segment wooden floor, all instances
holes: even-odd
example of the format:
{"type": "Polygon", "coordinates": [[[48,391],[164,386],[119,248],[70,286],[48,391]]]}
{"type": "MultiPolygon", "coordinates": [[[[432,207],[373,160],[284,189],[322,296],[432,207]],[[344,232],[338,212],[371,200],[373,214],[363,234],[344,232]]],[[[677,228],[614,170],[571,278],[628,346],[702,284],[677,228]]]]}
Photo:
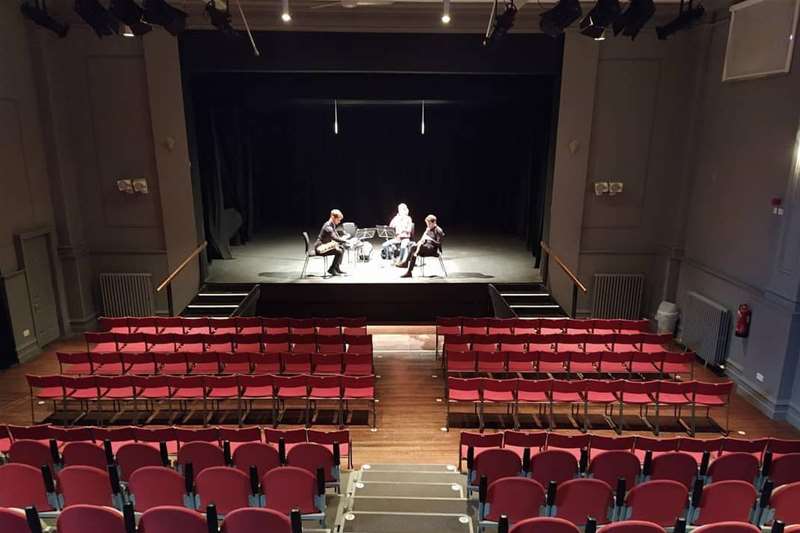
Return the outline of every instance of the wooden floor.
{"type": "MultiPolygon", "coordinates": [[[[378,326],[370,328],[374,340],[376,372],[380,378],[377,383],[378,409],[378,431],[373,432],[366,426],[351,426],[354,445],[354,460],[357,466],[366,463],[456,463],[459,428],[453,428],[448,432],[442,431],[445,421],[445,405],[441,402],[444,392],[444,384],[439,361],[434,360],[434,341],[433,328],[429,326],[378,326]]],[[[28,388],[24,378],[25,373],[42,374],[59,372],[54,351],[79,351],[85,347],[80,338],[55,343],[33,361],[5,371],[0,372],[0,423],[31,424],[28,388]]],[[[787,424],[771,421],[740,397],[735,395],[731,409],[731,435],[740,438],[755,438],[769,436],[788,438],[800,438],[800,433],[787,424]]],[[[701,368],[696,374],[696,378],[710,381],[722,379],[701,368]]],[[[47,415],[46,405],[36,408],[39,421],[47,415]]],[[[598,425],[597,433],[613,435],[607,426],[598,425]]],[[[720,423],[724,423],[724,412],[712,413],[720,423]]],[[[717,437],[717,433],[698,433],[699,438],[717,437]]],[[[634,431],[630,434],[653,435],[648,431],[634,431]]],[[[662,436],[681,435],[686,433],[671,433],[662,431],[662,436]]],[[[318,425],[321,430],[335,429],[331,426],[318,425]]],[[[578,430],[564,430],[565,433],[578,433],[578,430]]]]}

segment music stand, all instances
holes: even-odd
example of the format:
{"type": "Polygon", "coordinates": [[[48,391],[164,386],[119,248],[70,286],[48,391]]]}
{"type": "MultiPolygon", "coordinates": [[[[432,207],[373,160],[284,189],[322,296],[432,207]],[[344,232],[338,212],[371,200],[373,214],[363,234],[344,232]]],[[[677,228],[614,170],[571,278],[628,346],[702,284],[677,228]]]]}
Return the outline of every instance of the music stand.
{"type": "Polygon", "coordinates": [[[386,240],[390,240],[396,238],[396,231],[394,227],[388,226],[377,225],[375,229],[378,237],[383,238],[386,240]]]}
{"type": "Polygon", "coordinates": [[[360,240],[366,240],[374,238],[376,233],[376,228],[360,228],[356,230],[355,237],[360,240]]]}

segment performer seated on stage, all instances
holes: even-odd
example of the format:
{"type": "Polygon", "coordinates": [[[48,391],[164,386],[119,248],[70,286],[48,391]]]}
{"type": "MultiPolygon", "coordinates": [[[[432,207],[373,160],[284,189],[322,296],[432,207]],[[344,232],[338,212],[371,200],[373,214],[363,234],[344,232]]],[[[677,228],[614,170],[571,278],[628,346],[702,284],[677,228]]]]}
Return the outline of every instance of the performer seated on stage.
{"type": "Polygon", "coordinates": [[[336,276],[345,274],[340,268],[343,255],[343,245],[347,243],[347,239],[340,236],[336,230],[336,226],[341,223],[343,216],[342,212],[338,209],[332,209],[330,213],[330,218],[323,224],[318,237],[314,245],[316,253],[321,256],[330,255],[334,256],[332,265],[327,272],[332,276],[336,276]]]}
{"type": "Polygon", "coordinates": [[[396,236],[392,239],[388,240],[382,245],[383,249],[391,249],[397,246],[400,248],[400,255],[399,262],[403,262],[406,260],[411,243],[410,239],[413,228],[413,222],[409,214],[409,209],[405,203],[400,203],[397,208],[397,213],[390,222],[388,226],[395,229],[396,236]]]}
{"type": "Polygon", "coordinates": [[[407,263],[407,271],[402,277],[412,277],[412,272],[415,265],[417,256],[420,255],[424,257],[434,257],[438,255],[442,240],[445,235],[444,231],[437,224],[437,219],[435,215],[429,214],[425,219],[427,228],[421,239],[414,245],[410,258],[407,263]]]}

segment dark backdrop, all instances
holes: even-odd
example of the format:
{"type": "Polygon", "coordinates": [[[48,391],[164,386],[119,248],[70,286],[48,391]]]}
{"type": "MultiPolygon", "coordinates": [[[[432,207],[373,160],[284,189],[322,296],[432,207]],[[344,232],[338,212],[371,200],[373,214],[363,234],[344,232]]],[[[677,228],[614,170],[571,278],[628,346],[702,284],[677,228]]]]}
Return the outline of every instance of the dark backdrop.
{"type": "MultiPolygon", "coordinates": [[[[246,242],[254,233],[281,227],[317,229],[333,206],[344,210],[346,220],[365,226],[389,222],[398,202],[407,202],[419,229],[426,213],[436,213],[445,229],[498,231],[520,235],[534,251],[541,235],[558,78],[550,66],[541,73],[527,63],[520,73],[490,72],[244,72],[238,67],[222,73],[218,67],[200,68],[204,63],[182,43],[190,129],[196,183],[202,191],[203,219],[213,258],[224,247],[223,212],[240,214],[243,224],[234,238],[246,242]],[[339,135],[333,132],[334,98],[339,102],[339,135]],[[420,133],[421,105],[425,100],[425,136],[420,133]]],[[[430,56],[448,55],[433,49],[430,56]]],[[[500,62],[507,68],[508,56],[500,62]]]]}

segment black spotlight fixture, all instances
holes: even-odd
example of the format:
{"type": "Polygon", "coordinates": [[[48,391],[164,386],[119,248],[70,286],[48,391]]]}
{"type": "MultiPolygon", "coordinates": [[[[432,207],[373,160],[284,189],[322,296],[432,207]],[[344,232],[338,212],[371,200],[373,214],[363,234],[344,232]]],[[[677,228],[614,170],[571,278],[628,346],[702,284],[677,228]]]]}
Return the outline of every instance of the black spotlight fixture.
{"type": "Polygon", "coordinates": [[[144,16],[144,20],[149,23],[161,26],[171,34],[176,36],[185,30],[187,13],[170,5],[164,0],[144,0],[143,6],[144,16]]]}
{"type": "MultiPolygon", "coordinates": [[[[143,20],[143,9],[132,0],[112,0],[109,9],[112,15],[129,27],[133,35],[142,35],[152,30],[152,27],[143,20]]],[[[128,36],[127,29],[122,34],[128,36]]]]}
{"type": "Polygon", "coordinates": [[[655,6],[653,0],[631,0],[627,8],[613,23],[613,33],[617,36],[620,32],[625,36],[630,36],[632,41],[655,12],[655,6]]]}
{"type": "Polygon", "coordinates": [[[119,30],[119,25],[117,20],[96,0],[75,0],[75,4],[74,8],[76,12],[95,32],[101,38],[105,36],[116,35],[119,30]]]}
{"type": "Polygon", "coordinates": [[[619,0],[598,0],[596,4],[580,23],[580,32],[584,35],[597,39],[603,38],[604,33],[607,27],[611,25],[615,19],[619,16],[621,9],[619,4],[619,0]]]}
{"type": "Polygon", "coordinates": [[[582,13],[579,0],[559,0],[554,7],[540,15],[540,27],[543,32],[552,37],[556,37],[563,33],[565,29],[578,19],[582,13]]]}
{"type": "Polygon", "coordinates": [[[223,9],[218,8],[215,0],[209,0],[206,6],[205,11],[209,18],[212,25],[218,30],[224,34],[231,37],[238,37],[238,34],[231,24],[230,6],[227,1],[225,4],[225,8],[223,9]]]}
{"type": "Polygon", "coordinates": [[[483,46],[489,46],[504,36],[513,26],[516,15],[518,10],[513,1],[511,0],[504,2],[503,12],[499,13],[498,1],[495,0],[490,17],[490,21],[483,42],[483,46]]]}
{"type": "Polygon", "coordinates": [[[28,18],[38,25],[43,27],[53,32],[61,38],[65,37],[69,30],[69,25],[53,18],[47,13],[46,0],[24,0],[20,6],[20,10],[24,16],[28,18]]]}
{"type": "Polygon", "coordinates": [[[684,1],[681,0],[678,16],[668,23],[663,26],[656,26],[657,39],[664,40],[674,33],[683,29],[689,28],[693,23],[704,15],[705,11],[702,5],[694,7],[691,0],[689,0],[687,7],[684,10],[684,1]]]}

